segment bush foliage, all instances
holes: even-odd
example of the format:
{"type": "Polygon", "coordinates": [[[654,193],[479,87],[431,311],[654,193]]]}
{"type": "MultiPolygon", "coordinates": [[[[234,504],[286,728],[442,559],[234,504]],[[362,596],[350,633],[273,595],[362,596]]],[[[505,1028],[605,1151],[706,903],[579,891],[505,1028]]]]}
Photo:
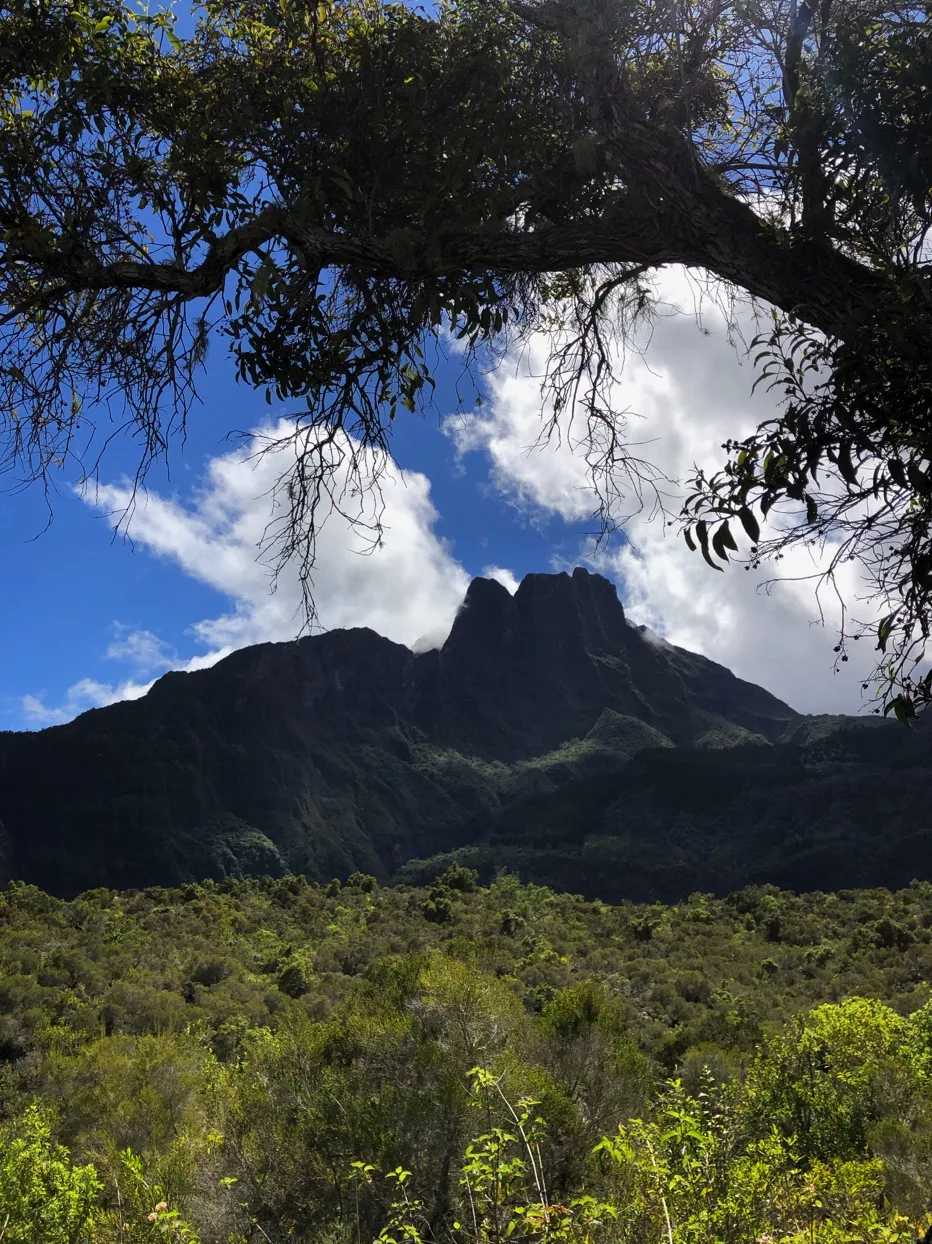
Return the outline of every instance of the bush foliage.
{"type": "Polygon", "coordinates": [[[698,893],[679,906],[609,906],[501,877],[487,888],[459,866],[426,889],[380,886],[364,874],[322,887],[294,877],[125,892],[95,891],[66,902],[19,883],[0,894],[0,1227],[4,1244],[83,1244],[167,1240],[197,1244],[317,1243],[502,1244],[510,1238],[585,1244],[913,1241],[932,1211],[932,887],[797,895],[757,886],[720,900],[698,893]]]}

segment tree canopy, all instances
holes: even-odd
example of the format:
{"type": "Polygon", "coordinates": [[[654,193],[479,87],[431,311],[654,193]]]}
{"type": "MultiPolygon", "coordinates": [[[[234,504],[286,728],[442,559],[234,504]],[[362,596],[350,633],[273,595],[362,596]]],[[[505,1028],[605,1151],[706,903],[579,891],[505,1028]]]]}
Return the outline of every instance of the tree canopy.
{"type": "Polygon", "coordinates": [[[780,395],[780,412],[746,441],[726,444],[720,473],[698,476],[680,519],[689,544],[716,566],[741,549],[760,560],[799,542],[827,546],[832,568],[850,556],[863,563],[884,616],[876,633],[888,706],[907,720],[932,691],[917,662],[932,624],[932,269],[927,241],[932,205],[932,55],[927,6],[864,0],[484,0],[447,0],[429,9],[377,1],[213,0],[186,13],[125,6],[117,0],[14,0],[0,8],[0,411],[5,465],[38,481],[73,457],[92,470],[98,449],[87,442],[101,411],[140,442],[140,475],[185,426],[209,340],[226,338],[241,379],[295,405],[282,525],[273,533],[281,559],[297,558],[308,582],[321,504],[339,504],[347,475],[376,485],[396,414],[428,400],[433,386],[430,344],[452,330],[473,361],[539,331],[551,335],[543,434],[570,418],[582,420],[603,520],[611,523],[620,496],[656,483],[656,473],[627,447],[624,416],[612,407],[613,339],[651,309],[649,274],[679,263],[773,308],[756,354],[759,376],[780,395]]]}

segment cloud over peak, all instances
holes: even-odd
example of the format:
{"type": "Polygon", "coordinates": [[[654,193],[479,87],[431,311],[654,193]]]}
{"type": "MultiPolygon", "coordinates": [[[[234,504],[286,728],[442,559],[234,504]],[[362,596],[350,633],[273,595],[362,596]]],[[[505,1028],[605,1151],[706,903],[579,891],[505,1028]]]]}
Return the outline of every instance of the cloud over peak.
{"type": "MultiPolygon", "coordinates": [[[[869,643],[857,645],[848,664],[836,674],[833,650],[841,617],[840,601],[829,589],[816,593],[821,560],[805,549],[797,549],[777,566],[755,571],[734,564],[722,574],[713,572],[648,505],[640,511],[634,498],[622,535],[599,548],[583,543],[577,557],[618,581],[627,614],[671,642],[714,659],[748,680],[761,684],[803,712],[857,711],[862,703],[861,686],[874,666],[869,643]]],[[[750,310],[739,311],[737,324],[714,299],[695,312],[695,287],[682,271],[672,270],[662,276],[658,291],[668,310],[655,321],[643,350],[629,349],[615,387],[615,409],[629,411],[628,434],[639,450],[671,483],[662,485],[668,510],[675,514],[693,468],[721,466],[724,440],[744,437],[776,408],[766,393],[751,394],[754,374],[735,347],[735,336],[750,341],[757,330],[750,310]]],[[[522,510],[579,522],[593,512],[596,503],[587,477],[583,448],[570,434],[543,447],[536,444],[541,428],[541,375],[546,344],[541,341],[488,377],[489,400],[479,412],[451,420],[449,431],[461,456],[484,455],[492,484],[522,510]]],[[[849,607],[865,595],[857,565],[844,565],[837,585],[849,607]]]]}

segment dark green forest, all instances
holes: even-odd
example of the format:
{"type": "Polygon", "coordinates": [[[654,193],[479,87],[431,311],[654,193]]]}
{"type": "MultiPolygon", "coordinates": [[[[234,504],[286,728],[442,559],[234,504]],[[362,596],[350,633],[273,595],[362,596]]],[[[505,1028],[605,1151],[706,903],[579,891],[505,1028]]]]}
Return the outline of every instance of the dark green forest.
{"type": "Polygon", "coordinates": [[[455,865],[428,887],[381,886],[368,874],[322,886],[294,876],[117,892],[98,888],[68,902],[16,881],[0,895],[0,1041],[3,1143],[0,1149],[0,1220],[5,1244],[104,1244],[109,1241],[294,1242],[501,1244],[508,1238],[565,1241],[912,1241],[930,1221],[932,1162],[932,886],[801,894],[753,885],[720,900],[699,892],[678,905],[608,905],[500,876],[486,888],[469,869],[455,865]]]}

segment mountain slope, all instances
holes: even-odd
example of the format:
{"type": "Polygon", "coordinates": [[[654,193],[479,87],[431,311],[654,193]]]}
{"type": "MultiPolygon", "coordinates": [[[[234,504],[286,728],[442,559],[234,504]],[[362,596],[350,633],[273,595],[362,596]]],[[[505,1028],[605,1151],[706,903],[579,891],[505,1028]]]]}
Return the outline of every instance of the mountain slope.
{"type": "Polygon", "coordinates": [[[703,751],[697,748],[639,751],[627,765],[568,782],[558,790],[519,797],[482,825],[474,824],[469,846],[405,865],[398,879],[423,885],[456,861],[477,869],[484,881],[505,867],[526,879],[617,902],[628,899],[675,902],[696,891],[724,894],[747,884],[772,883],[799,891],[907,885],[915,878],[932,878],[932,821],[927,806],[932,768],[926,741],[867,722],[832,730],[830,756],[825,754],[826,740],[703,751]]]}
{"type": "Polygon", "coordinates": [[[911,834],[926,830],[918,791],[929,775],[926,742],[879,723],[817,723],[715,663],[658,641],[628,624],[612,584],[579,568],[571,575],[528,575],[513,597],[494,580],[474,580],[443,649],[418,655],[367,630],[351,630],[241,650],[207,671],[167,674],[139,701],[114,705],[42,732],[0,735],[0,818],[5,872],[66,895],[88,887],[166,885],[205,875],[298,872],[319,880],[360,870],[385,878],[411,861],[472,846],[488,869],[512,862],[557,884],[623,897],[666,896],[698,888],[721,889],[783,866],[782,839],[809,832],[827,844],[826,876],[850,862],[845,843],[869,839],[865,798],[857,795],[849,822],[815,813],[821,799],[837,805],[844,792],[898,781],[900,812],[911,834]]]}

